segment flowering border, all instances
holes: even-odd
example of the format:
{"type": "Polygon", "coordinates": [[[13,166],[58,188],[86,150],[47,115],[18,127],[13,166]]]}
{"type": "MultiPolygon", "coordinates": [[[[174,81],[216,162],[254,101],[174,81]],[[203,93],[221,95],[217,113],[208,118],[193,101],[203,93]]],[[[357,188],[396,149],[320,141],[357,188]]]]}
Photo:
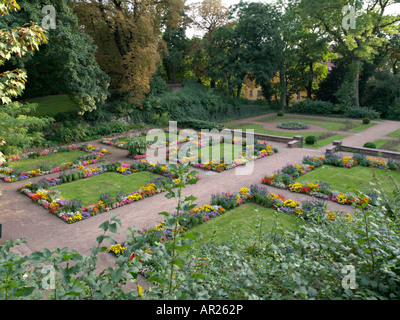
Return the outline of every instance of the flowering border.
{"type": "MultiPolygon", "coordinates": [[[[181,225],[187,223],[179,228],[176,232],[181,233],[190,229],[189,224],[192,224],[192,227],[209,221],[238,207],[246,203],[253,202],[263,207],[270,208],[288,214],[305,219],[309,219],[316,214],[316,208],[319,209],[319,213],[323,215],[327,222],[336,220],[337,215],[341,214],[350,221],[354,221],[351,215],[342,211],[335,211],[327,210],[325,206],[320,202],[312,201],[306,201],[301,204],[291,199],[286,200],[284,196],[279,194],[269,193],[267,189],[253,184],[250,188],[241,188],[240,191],[231,193],[229,192],[212,196],[211,204],[206,204],[190,210],[187,214],[180,215],[183,219],[179,220],[181,225]]],[[[172,239],[172,234],[175,230],[166,229],[166,223],[162,222],[155,227],[137,231],[139,233],[157,236],[156,240],[152,239],[144,243],[141,249],[130,253],[130,260],[138,256],[139,260],[144,265],[139,272],[145,276],[147,272],[151,270],[151,243],[164,242],[172,239]],[[140,258],[147,255],[146,261],[142,262],[140,258]]],[[[127,249],[124,242],[109,246],[108,252],[117,257],[125,253],[127,249]]]]}
{"type": "MultiPolygon", "coordinates": [[[[126,139],[144,137],[151,132],[152,128],[147,132],[143,132],[133,133],[117,136],[119,137],[107,138],[103,138],[101,142],[102,143],[108,145],[113,146],[120,149],[126,150],[129,148],[126,146],[127,142],[126,139]]],[[[157,149],[161,147],[165,147],[169,146],[169,142],[165,141],[163,144],[157,143],[153,145],[152,144],[148,145],[149,150],[150,149],[157,149]]],[[[175,144],[177,145],[185,142],[189,140],[187,138],[185,139],[177,140],[175,144]]],[[[145,155],[130,156],[128,153],[128,157],[134,158],[137,157],[140,159],[145,157],[145,155]]],[[[178,132],[178,136],[180,132],[184,131],[184,129],[178,132]]],[[[166,133],[169,133],[169,130],[167,128],[166,133]]]]}
{"type": "Polygon", "coordinates": [[[101,142],[103,144],[126,150],[127,148],[125,139],[128,139],[137,137],[141,137],[145,136],[146,133],[144,132],[139,132],[137,133],[130,133],[122,135],[116,137],[108,138],[103,138],[101,142]],[[119,140],[124,139],[121,141],[119,140]]]}
{"type": "MultiPolygon", "coordinates": [[[[198,157],[187,157],[178,161],[181,163],[187,163],[189,162],[191,166],[208,171],[221,172],[225,170],[229,170],[245,164],[249,162],[257,160],[265,157],[270,156],[278,152],[278,148],[274,147],[263,140],[257,140],[255,144],[259,145],[263,144],[265,146],[258,150],[254,150],[254,145],[248,146],[245,139],[240,139],[232,138],[232,144],[241,144],[247,148],[253,148],[255,155],[251,156],[248,156],[247,153],[244,153],[239,157],[233,160],[232,164],[228,164],[222,161],[215,161],[213,158],[203,165],[201,162],[201,155],[198,157]],[[197,159],[197,163],[190,163],[196,161],[197,159]]],[[[221,137],[220,143],[224,142],[221,137]]],[[[203,147],[201,144],[199,147],[203,147]]]]}
{"type": "Polygon", "coordinates": [[[305,183],[295,182],[296,178],[303,175],[323,165],[328,165],[350,169],[355,166],[362,165],[360,166],[379,168],[377,169],[395,170],[400,169],[400,162],[390,159],[386,162],[378,158],[369,157],[367,158],[362,154],[355,154],[352,156],[347,156],[343,157],[335,154],[327,154],[324,156],[304,157],[301,164],[289,165],[285,167],[276,173],[266,176],[262,179],[262,183],[268,185],[278,188],[287,190],[291,192],[307,194],[344,205],[351,205],[355,203],[358,205],[365,203],[375,206],[375,200],[373,195],[368,195],[361,199],[356,199],[352,192],[343,193],[335,190],[331,190],[327,183],[317,183],[303,182],[305,183]]]}
{"type": "MultiPolygon", "coordinates": [[[[176,178],[167,167],[154,164],[149,164],[146,160],[140,163],[124,164],[120,162],[116,163],[115,162],[102,165],[97,167],[85,169],[82,165],[78,172],[63,174],[56,178],[52,178],[44,179],[36,183],[29,183],[17,190],[26,195],[34,201],[45,208],[51,213],[57,216],[65,222],[69,224],[88,219],[92,216],[126,205],[165,191],[162,180],[158,186],[156,181],[151,183],[125,195],[121,195],[119,199],[113,198],[111,203],[107,204],[101,200],[96,203],[81,207],[74,204],[74,200],[70,201],[62,199],[52,199],[48,188],[52,186],[58,185],[92,177],[101,174],[109,172],[117,172],[125,175],[137,172],[147,171],[152,172],[171,179],[176,178]]],[[[179,183],[180,181],[174,180],[173,183],[179,183]]],[[[194,179],[200,179],[197,175],[194,179]]]]}
{"type": "MultiPolygon", "coordinates": [[[[0,177],[6,182],[11,183],[39,176],[51,174],[70,169],[76,168],[80,166],[86,166],[91,164],[95,164],[106,155],[112,153],[104,149],[96,148],[89,144],[87,145],[70,145],[67,147],[61,147],[57,149],[48,149],[40,151],[40,157],[50,155],[56,153],[65,153],[79,149],[80,150],[88,153],[87,155],[81,156],[76,159],[51,168],[51,170],[43,171],[40,169],[35,169],[25,172],[21,172],[18,176],[14,175],[14,169],[8,167],[7,162],[0,165],[0,177]],[[74,164],[75,160],[79,163],[74,164]]],[[[7,156],[8,162],[13,162],[28,159],[32,154],[36,154],[36,152],[30,152],[20,156],[12,155],[7,156]]]]}

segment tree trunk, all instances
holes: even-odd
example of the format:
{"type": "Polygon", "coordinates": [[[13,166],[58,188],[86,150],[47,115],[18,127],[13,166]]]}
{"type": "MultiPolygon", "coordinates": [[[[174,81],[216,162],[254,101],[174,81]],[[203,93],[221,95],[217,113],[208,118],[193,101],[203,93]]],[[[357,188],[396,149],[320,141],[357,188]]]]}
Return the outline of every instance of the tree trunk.
{"type": "Polygon", "coordinates": [[[308,99],[312,99],[312,92],[313,76],[313,62],[310,62],[309,66],[310,68],[309,79],[307,89],[307,97],[308,99]]]}
{"type": "Polygon", "coordinates": [[[213,90],[214,89],[216,85],[215,80],[211,79],[210,84],[210,86],[213,90]]]}
{"type": "Polygon", "coordinates": [[[176,69],[174,64],[172,62],[171,65],[172,78],[172,82],[174,82],[175,84],[176,78],[176,69]]]}
{"type": "Polygon", "coordinates": [[[280,78],[280,87],[281,93],[280,102],[282,111],[286,110],[285,109],[285,107],[287,92],[285,76],[285,69],[286,68],[282,67],[279,74],[280,78]]]}
{"type": "Polygon", "coordinates": [[[361,59],[359,58],[355,58],[354,60],[356,68],[354,76],[354,91],[353,96],[354,106],[358,107],[360,106],[359,99],[360,95],[359,94],[359,87],[360,75],[361,63],[361,59]]]}
{"type": "Polygon", "coordinates": [[[242,87],[242,83],[241,83],[239,84],[238,84],[236,96],[238,98],[240,98],[242,87]]]}

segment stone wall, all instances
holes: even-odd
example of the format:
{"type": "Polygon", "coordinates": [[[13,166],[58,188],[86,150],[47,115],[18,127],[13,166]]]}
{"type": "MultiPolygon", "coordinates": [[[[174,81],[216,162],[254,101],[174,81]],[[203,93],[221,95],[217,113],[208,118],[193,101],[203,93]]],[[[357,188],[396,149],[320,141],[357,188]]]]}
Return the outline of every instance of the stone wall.
{"type": "Polygon", "coordinates": [[[400,160],[400,152],[391,151],[379,149],[376,149],[360,147],[345,145],[342,144],[342,141],[333,141],[334,151],[341,151],[346,152],[361,153],[367,155],[377,156],[387,158],[389,159],[400,160]]]}

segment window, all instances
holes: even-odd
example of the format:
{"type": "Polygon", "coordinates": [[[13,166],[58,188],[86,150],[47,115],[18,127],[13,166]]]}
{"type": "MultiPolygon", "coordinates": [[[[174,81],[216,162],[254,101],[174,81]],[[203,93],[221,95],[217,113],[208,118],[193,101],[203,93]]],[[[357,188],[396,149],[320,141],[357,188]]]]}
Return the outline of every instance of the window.
{"type": "Polygon", "coordinates": [[[297,94],[297,100],[299,101],[301,99],[301,95],[299,91],[297,94]]]}
{"type": "Polygon", "coordinates": [[[252,98],[253,96],[253,90],[250,90],[249,93],[249,97],[252,98]]]}
{"type": "Polygon", "coordinates": [[[260,99],[261,97],[261,92],[259,89],[257,92],[257,98],[260,99]]]}

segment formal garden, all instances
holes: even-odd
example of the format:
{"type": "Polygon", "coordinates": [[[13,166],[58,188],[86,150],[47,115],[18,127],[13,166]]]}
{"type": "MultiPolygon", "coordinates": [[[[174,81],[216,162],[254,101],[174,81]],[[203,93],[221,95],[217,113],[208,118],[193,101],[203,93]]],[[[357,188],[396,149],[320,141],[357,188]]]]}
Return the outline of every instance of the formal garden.
{"type": "Polygon", "coordinates": [[[338,25],[345,2],[301,0],[282,3],[242,2],[229,8],[218,0],[201,0],[190,5],[180,0],[156,3],[121,1],[79,1],[5,0],[0,4],[0,300],[221,300],[398,300],[400,296],[400,99],[398,67],[398,14],[385,14],[392,1],[357,4],[358,18],[364,22],[350,31],[338,25]],[[203,35],[188,37],[189,27],[202,30],[203,35]],[[209,26],[209,16],[217,16],[218,24],[209,26]],[[326,18],[316,14],[324,10],[326,18]]]}

